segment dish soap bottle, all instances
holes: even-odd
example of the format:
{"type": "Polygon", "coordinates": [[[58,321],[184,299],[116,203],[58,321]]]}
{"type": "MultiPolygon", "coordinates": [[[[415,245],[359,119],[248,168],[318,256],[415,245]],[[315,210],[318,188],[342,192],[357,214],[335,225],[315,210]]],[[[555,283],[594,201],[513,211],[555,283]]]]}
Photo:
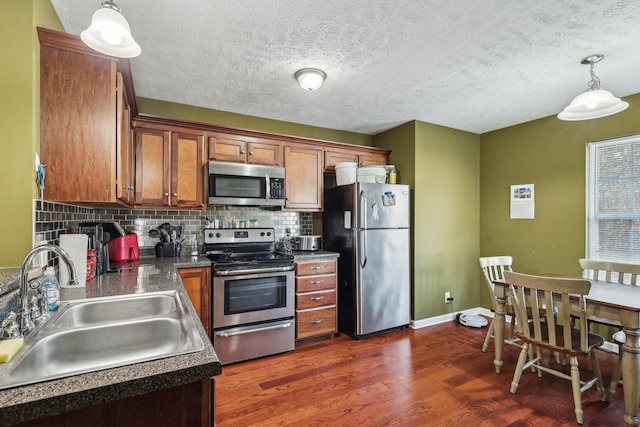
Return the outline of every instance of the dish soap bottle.
{"type": "Polygon", "coordinates": [[[57,311],[60,299],[60,287],[57,279],[55,273],[54,267],[50,266],[46,268],[43,279],[43,284],[46,290],[46,294],[49,312],[57,311]]]}

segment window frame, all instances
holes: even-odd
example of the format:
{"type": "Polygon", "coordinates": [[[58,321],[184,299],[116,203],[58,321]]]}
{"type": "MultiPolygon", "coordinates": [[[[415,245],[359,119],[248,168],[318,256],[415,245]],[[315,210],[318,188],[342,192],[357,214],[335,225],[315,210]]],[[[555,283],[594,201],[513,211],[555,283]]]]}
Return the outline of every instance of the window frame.
{"type": "Polygon", "coordinates": [[[621,182],[630,179],[637,184],[630,186],[631,189],[640,188],[640,159],[635,163],[635,158],[640,156],[635,153],[634,143],[640,152],[640,134],[606,140],[588,142],[586,146],[586,192],[585,235],[586,257],[590,259],[615,262],[632,263],[640,263],[640,249],[634,249],[634,245],[639,248],[640,232],[635,238],[633,224],[629,228],[630,235],[628,249],[624,251],[613,251],[614,245],[609,246],[609,252],[604,251],[600,241],[600,227],[598,222],[602,220],[619,220],[640,221],[640,205],[631,193],[631,208],[630,212],[610,212],[602,213],[598,212],[598,183],[603,182],[599,179],[598,158],[598,148],[619,145],[631,145],[631,156],[630,173],[617,179],[621,182]],[[638,171],[634,176],[634,170],[638,171]]]}

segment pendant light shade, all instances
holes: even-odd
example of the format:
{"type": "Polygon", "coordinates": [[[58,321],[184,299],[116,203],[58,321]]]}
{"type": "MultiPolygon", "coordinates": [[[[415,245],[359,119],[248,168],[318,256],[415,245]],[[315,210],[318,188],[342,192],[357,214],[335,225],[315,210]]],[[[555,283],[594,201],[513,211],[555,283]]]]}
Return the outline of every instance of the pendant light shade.
{"type": "Polygon", "coordinates": [[[584,58],[581,63],[590,66],[591,79],[589,82],[587,91],[575,97],[569,105],[561,112],[556,116],[562,120],[573,121],[595,119],[615,114],[628,108],[629,104],[617,98],[610,92],[603,89],[600,85],[600,81],[593,71],[594,65],[605,57],[601,53],[584,58]]]}
{"type": "Polygon", "coordinates": [[[121,9],[113,2],[109,1],[102,2],[101,8],[94,13],[92,18],[92,22],[89,28],[81,33],[81,38],[84,43],[96,51],[112,56],[124,58],[130,58],[138,56],[141,52],[140,46],[136,43],[131,34],[129,24],[121,13],[121,9]]]}
{"type": "Polygon", "coordinates": [[[294,76],[302,88],[306,90],[312,91],[317,89],[321,87],[323,83],[327,76],[322,70],[311,68],[306,68],[297,71],[294,76]]]}

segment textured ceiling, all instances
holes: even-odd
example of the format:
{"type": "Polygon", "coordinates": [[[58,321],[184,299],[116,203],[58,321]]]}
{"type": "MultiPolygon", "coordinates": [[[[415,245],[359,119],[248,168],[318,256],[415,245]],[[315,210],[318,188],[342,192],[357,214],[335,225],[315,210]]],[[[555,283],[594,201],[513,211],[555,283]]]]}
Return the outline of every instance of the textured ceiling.
{"type": "MultiPolygon", "coordinates": [[[[374,134],[414,119],[476,133],[482,133],[556,114],[588,86],[589,68],[579,63],[583,57],[601,52],[606,58],[594,67],[604,87],[620,98],[640,92],[640,0],[458,0],[321,0],[192,0],[181,2],[162,0],[117,0],[143,53],[131,62],[137,96],[328,128],[374,134]],[[302,90],[293,78],[295,70],[307,67],[321,68],[329,75],[322,88],[312,92],[302,90]]],[[[67,32],[77,35],[90,24],[92,13],[100,7],[100,0],[51,0],[67,32]]]]}

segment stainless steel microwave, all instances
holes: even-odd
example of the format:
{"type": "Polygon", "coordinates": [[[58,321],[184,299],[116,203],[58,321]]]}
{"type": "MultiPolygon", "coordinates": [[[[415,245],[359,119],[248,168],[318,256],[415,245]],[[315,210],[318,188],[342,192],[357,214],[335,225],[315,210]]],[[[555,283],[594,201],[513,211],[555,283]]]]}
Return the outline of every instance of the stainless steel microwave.
{"type": "Polygon", "coordinates": [[[283,167],[224,162],[210,161],[208,167],[208,205],[235,205],[246,206],[279,207],[284,206],[285,192],[285,171],[283,167]]]}

